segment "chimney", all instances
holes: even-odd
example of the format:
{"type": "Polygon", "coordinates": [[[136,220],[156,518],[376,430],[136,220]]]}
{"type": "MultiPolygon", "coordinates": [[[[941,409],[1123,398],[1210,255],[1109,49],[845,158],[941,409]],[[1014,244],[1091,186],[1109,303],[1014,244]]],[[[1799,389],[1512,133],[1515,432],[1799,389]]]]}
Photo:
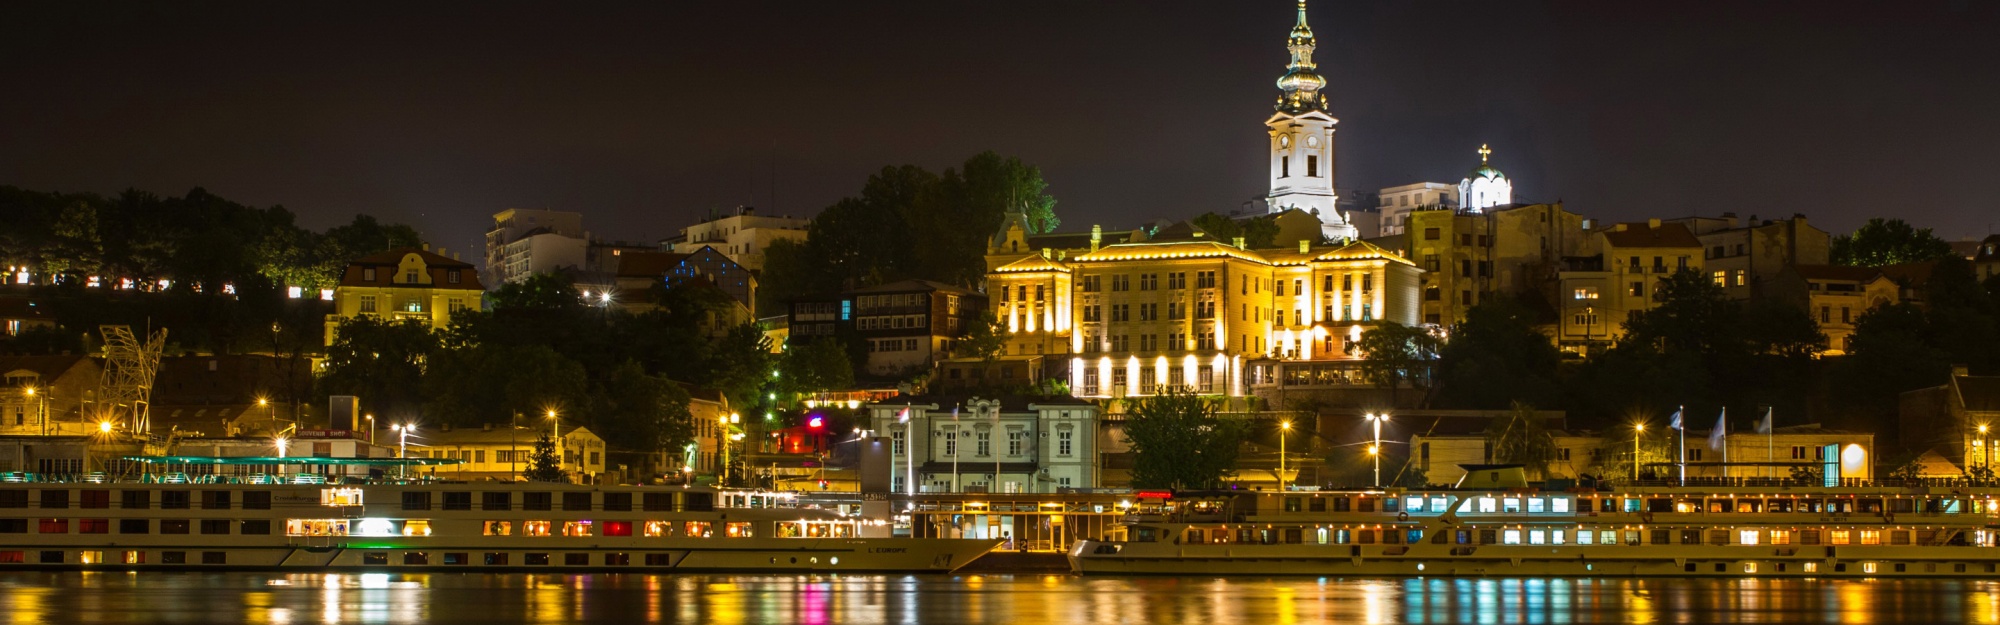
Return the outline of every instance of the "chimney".
{"type": "Polygon", "coordinates": [[[1090,248],[1093,253],[1100,248],[1102,239],[1102,226],[1093,224],[1092,228],[1090,242],[1090,248]]]}
{"type": "Polygon", "coordinates": [[[1299,241],[1298,247],[1301,254],[1306,254],[1310,252],[1311,241],[1303,239],[1299,241]]]}
{"type": "Polygon", "coordinates": [[[1624,232],[1628,230],[1628,223],[1619,223],[1614,225],[1614,231],[1619,232],[1624,232]]]}
{"type": "Polygon", "coordinates": [[[1045,247],[1041,249],[1041,256],[1045,259],[1049,259],[1053,258],[1053,251],[1051,248],[1045,247]]]}
{"type": "Polygon", "coordinates": [[[1962,364],[1956,364],[1952,366],[1952,375],[1955,377],[1969,377],[1969,366],[1962,364]]]}
{"type": "Polygon", "coordinates": [[[1246,241],[1245,237],[1233,237],[1233,245],[1240,249],[1246,249],[1246,241]]]}
{"type": "Polygon", "coordinates": [[[436,253],[441,256],[449,257],[446,248],[441,246],[437,248],[436,253]]]}
{"type": "Polygon", "coordinates": [[[1653,218],[1648,220],[1647,224],[1650,229],[1657,229],[1661,227],[1661,220],[1657,218],[1653,218]]]}
{"type": "Polygon", "coordinates": [[[491,422],[482,424],[482,431],[491,431],[493,426],[491,422]]]}
{"type": "Polygon", "coordinates": [[[422,242],[421,245],[421,249],[426,252],[430,251],[431,247],[428,242],[422,242]]]}

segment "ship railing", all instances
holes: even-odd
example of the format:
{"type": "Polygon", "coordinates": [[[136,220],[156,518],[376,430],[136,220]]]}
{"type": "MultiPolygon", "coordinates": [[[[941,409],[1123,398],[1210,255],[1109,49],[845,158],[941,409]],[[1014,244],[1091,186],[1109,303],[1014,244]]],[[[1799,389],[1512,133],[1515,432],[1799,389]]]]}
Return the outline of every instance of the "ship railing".
{"type": "Polygon", "coordinates": [[[1769,487],[1846,488],[1960,488],[1977,487],[2000,488],[2000,480],[1974,479],[1959,477],[1889,478],[1843,478],[1835,480],[1832,484],[1819,478],[1802,479],[1752,477],[1692,477],[1684,479],[1673,478],[1657,479],[1623,480],[1624,485],[1641,487],[1695,488],[1699,487],[1740,488],[1769,487]]]}

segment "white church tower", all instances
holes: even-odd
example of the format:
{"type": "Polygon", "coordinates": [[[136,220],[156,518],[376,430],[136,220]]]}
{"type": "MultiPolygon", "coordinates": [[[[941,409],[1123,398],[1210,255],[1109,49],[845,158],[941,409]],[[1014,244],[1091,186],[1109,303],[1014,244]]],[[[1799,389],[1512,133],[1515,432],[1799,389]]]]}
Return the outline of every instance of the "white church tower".
{"type": "Polygon", "coordinates": [[[1317,43],[1307,23],[1305,1],[1299,0],[1297,23],[1290,33],[1287,46],[1291,57],[1287,73],[1277,80],[1277,85],[1283,92],[1276,105],[1276,112],[1266,122],[1270,139],[1270,189],[1267,200],[1268,212],[1279,213],[1294,208],[1314,214],[1321,220],[1323,233],[1328,239],[1358,238],[1358,230],[1336,209],[1334,127],[1339,121],[1326,112],[1326,101],[1320,91],[1326,84],[1325,79],[1315,73],[1316,65],[1311,58],[1317,43]]]}
{"type": "Polygon", "coordinates": [[[1478,152],[1482,161],[1459,185],[1459,196],[1462,208],[1472,213],[1481,213],[1488,209],[1512,203],[1511,192],[1511,182],[1506,175],[1489,164],[1488,159],[1493,150],[1483,143],[1478,152]]]}

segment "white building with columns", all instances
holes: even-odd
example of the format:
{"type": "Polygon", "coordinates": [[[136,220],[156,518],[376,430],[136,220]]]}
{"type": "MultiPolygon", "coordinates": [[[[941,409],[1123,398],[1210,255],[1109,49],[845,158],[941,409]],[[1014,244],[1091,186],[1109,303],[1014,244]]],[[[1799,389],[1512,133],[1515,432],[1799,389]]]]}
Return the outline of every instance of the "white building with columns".
{"type": "Polygon", "coordinates": [[[1089,401],[1065,397],[1042,398],[1019,396],[984,398],[966,395],[927,395],[904,397],[868,405],[868,428],[892,442],[889,457],[892,491],[899,493],[955,493],[972,492],[1053,493],[1065,488],[1096,488],[1098,407],[1089,401]]]}

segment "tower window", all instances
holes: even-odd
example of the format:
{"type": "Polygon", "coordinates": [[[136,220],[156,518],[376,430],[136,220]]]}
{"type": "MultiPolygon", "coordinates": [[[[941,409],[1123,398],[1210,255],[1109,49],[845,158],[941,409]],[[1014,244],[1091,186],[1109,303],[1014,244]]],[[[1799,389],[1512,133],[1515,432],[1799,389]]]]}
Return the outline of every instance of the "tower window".
{"type": "Polygon", "coordinates": [[[1280,163],[1281,167],[1280,176],[1281,178],[1289,176],[1289,156],[1281,156],[1281,161],[1280,163]]]}
{"type": "Polygon", "coordinates": [[[1307,177],[1318,177],[1317,157],[1316,155],[1307,155],[1307,177]]]}

